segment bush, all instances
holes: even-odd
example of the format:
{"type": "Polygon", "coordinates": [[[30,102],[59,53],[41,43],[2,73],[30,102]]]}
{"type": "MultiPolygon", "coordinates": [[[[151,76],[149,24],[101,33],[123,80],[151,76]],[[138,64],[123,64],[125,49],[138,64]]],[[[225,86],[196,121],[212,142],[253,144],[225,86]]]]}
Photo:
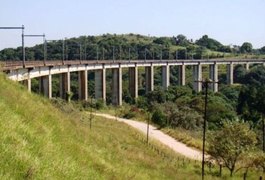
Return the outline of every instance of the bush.
{"type": "Polygon", "coordinates": [[[166,117],[164,113],[159,109],[156,109],[153,113],[151,118],[152,122],[153,122],[161,127],[165,126],[166,124],[166,117]]]}

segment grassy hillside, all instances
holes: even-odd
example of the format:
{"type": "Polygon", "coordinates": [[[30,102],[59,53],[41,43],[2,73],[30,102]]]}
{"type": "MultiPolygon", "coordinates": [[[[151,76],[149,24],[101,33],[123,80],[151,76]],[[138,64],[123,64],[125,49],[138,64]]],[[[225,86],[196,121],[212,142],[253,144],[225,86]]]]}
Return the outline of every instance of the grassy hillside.
{"type": "Polygon", "coordinates": [[[95,119],[93,122],[92,130],[89,129],[88,121],[86,117],[79,112],[68,110],[62,111],[54,106],[47,100],[36,95],[27,93],[23,87],[14,82],[11,82],[2,75],[0,75],[0,142],[0,175],[1,179],[22,179],[26,178],[37,179],[175,179],[177,174],[185,179],[195,179],[200,178],[199,167],[195,166],[183,166],[179,167],[175,161],[171,161],[177,156],[172,154],[168,153],[168,158],[163,158],[155,151],[146,145],[143,141],[139,141],[139,137],[144,139],[135,131],[124,124],[113,121],[109,121],[102,119],[95,119]]]}

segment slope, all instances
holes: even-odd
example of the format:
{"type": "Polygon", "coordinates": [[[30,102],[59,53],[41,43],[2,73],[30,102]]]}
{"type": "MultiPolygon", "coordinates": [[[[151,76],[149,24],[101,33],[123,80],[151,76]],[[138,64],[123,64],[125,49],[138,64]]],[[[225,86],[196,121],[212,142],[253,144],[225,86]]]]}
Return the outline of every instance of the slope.
{"type": "MultiPolygon", "coordinates": [[[[84,113],[79,112],[73,110],[69,111],[63,111],[55,106],[46,99],[34,94],[29,94],[22,86],[17,83],[7,80],[5,76],[0,73],[0,153],[0,178],[3,179],[96,179],[174,179],[179,176],[182,179],[198,179],[200,175],[199,167],[191,165],[180,166],[177,162],[173,161],[177,156],[169,153],[168,158],[163,158],[155,151],[137,138],[137,132],[123,123],[96,118],[94,119],[92,129],[89,129],[88,120],[84,113]]],[[[159,151],[167,150],[162,147],[159,151]]]]}

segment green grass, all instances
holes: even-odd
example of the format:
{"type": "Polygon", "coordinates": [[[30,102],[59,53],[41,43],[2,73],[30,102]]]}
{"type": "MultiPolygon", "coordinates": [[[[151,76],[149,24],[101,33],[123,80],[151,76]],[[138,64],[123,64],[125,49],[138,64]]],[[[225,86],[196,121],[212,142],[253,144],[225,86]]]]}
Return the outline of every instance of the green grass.
{"type": "MultiPolygon", "coordinates": [[[[71,105],[61,101],[55,101],[58,103],[52,103],[48,100],[37,95],[28,93],[25,88],[17,83],[7,80],[6,77],[0,74],[0,149],[0,179],[200,179],[200,163],[191,161],[180,156],[174,153],[169,149],[154,141],[147,145],[145,141],[145,136],[125,124],[118,122],[95,117],[92,122],[92,129],[89,129],[89,116],[87,112],[81,112],[71,105]]],[[[218,167],[215,167],[210,174],[208,167],[207,169],[207,179],[218,179],[218,167]]],[[[224,170],[224,179],[228,178],[228,172],[224,170]]],[[[249,176],[257,179],[257,175],[251,174],[249,176]]],[[[240,175],[235,179],[241,179],[240,175]]]]}
{"type": "Polygon", "coordinates": [[[177,174],[186,179],[196,179],[200,176],[199,169],[193,165],[186,165],[180,168],[176,161],[171,161],[179,156],[172,153],[167,153],[168,150],[157,145],[155,149],[141,140],[145,137],[140,135],[134,130],[122,123],[96,118],[93,120],[92,129],[89,129],[88,118],[85,114],[77,111],[62,110],[53,105],[46,99],[26,92],[25,88],[14,82],[10,82],[0,75],[0,117],[1,121],[0,128],[0,139],[1,143],[0,148],[0,175],[1,179],[22,179],[26,178],[37,179],[175,179],[177,174]],[[162,158],[161,153],[167,154],[167,158],[162,158]],[[193,172],[190,173],[191,168],[193,172]]]}

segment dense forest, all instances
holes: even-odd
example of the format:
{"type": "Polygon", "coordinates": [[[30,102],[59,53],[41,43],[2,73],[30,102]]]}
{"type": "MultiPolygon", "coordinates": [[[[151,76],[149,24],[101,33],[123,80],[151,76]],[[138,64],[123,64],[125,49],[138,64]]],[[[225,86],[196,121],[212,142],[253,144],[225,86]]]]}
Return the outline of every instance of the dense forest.
{"type": "MultiPolygon", "coordinates": [[[[125,59],[182,59],[221,58],[241,55],[242,54],[254,54],[256,55],[265,54],[265,47],[258,49],[253,49],[252,44],[248,42],[243,43],[241,46],[236,45],[232,46],[222,44],[216,40],[211,38],[206,35],[197,40],[188,39],[185,35],[179,35],[172,37],[152,37],[135,34],[115,35],[109,34],[105,34],[100,36],[81,36],[77,38],[63,39],[65,40],[46,41],[46,43],[37,45],[33,47],[26,47],[26,60],[42,60],[44,57],[44,49],[46,49],[48,60],[58,60],[63,58],[63,51],[65,60],[75,60],[80,59],[87,60],[96,59],[100,60],[103,59],[107,60],[118,59],[122,60],[125,59]]],[[[22,48],[20,47],[15,49],[11,48],[3,49],[0,53],[0,60],[17,60],[22,59],[22,48]]]]}

